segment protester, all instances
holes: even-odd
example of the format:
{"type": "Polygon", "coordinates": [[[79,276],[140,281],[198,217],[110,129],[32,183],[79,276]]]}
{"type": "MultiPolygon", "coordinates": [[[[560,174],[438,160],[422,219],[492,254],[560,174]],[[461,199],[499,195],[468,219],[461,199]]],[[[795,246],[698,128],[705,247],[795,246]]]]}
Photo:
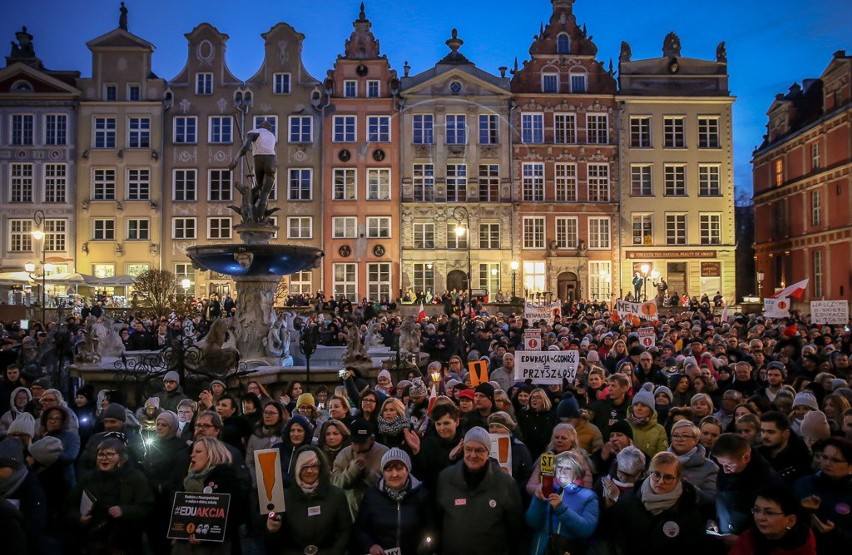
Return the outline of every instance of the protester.
{"type": "MultiPolygon", "coordinates": [[[[797,499],[786,487],[775,486],[762,489],[758,494],[752,507],[754,526],[739,536],[730,551],[728,555],[749,555],[758,554],[779,555],[814,555],[818,553],[814,536],[807,523],[797,499]]],[[[820,553],[840,553],[829,551],[820,551],[820,553]]]]}

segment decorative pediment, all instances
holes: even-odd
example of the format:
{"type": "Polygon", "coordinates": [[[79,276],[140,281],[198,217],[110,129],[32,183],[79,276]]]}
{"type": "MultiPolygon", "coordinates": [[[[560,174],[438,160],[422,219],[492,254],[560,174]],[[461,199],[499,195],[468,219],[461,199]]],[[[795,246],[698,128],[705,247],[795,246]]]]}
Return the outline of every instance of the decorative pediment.
{"type": "Polygon", "coordinates": [[[0,95],[9,94],[61,94],[80,95],[80,90],[44,72],[23,63],[18,62],[0,70],[0,95]]]}
{"type": "MultiPolygon", "coordinates": [[[[443,72],[437,72],[425,79],[402,90],[402,96],[416,95],[463,96],[508,96],[510,91],[498,84],[500,79],[471,66],[459,66],[443,72]],[[492,77],[496,82],[485,80],[484,76],[492,77]]],[[[415,76],[410,80],[417,80],[419,76],[415,76]]]]}
{"type": "Polygon", "coordinates": [[[123,49],[130,48],[136,48],[153,52],[155,48],[153,44],[121,28],[120,27],[85,43],[90,50],[117,48],[123,49]]]}

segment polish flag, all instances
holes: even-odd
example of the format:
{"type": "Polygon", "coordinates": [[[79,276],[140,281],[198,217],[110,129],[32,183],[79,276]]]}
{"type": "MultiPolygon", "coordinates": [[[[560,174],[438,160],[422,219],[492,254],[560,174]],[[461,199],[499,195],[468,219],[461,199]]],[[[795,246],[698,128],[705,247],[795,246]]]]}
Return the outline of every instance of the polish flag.
{"type": "Polygon", "coordinates": [[[417,317],[417,322],[419,323],[423,321],[427,317],[424,305],[422,301],[421,300],[419,311],[417,317]]]}
{"type": "Polygon", "coordinates": [[[804,295],[809,282],[809,277],[803,280],[793,284],[773,295],[772,298],[779,298],[792,297],[800,300],[804,295]]]}

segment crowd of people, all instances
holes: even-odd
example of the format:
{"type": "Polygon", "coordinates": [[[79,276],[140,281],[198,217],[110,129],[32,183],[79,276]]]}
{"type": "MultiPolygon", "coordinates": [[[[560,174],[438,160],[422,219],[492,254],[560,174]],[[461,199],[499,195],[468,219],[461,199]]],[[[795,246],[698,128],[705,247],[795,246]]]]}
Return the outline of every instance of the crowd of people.
{"type": "MultiPolygon", "coordinates": [[[[566,306],[556,321],[530,321],[513,312],[489,314],[479,305],[463,327],[453,309],[419,321],[421,349],[429,355],[427,367],[377,372],[347,367],[338,383],[305,388],[303,382],[265,384],[258,381],[214,380],[197,391],[184,391],[180,372],[168,371],[157,391],[138,406],[130,406],[120,391],[81,386],[70,400],[53,387],[51,369],[24,355],[26,342],[45,342],[56,330],[5,323],[0,340],[0,531],[4,552],[27,554],[257,553],[382,555],[395,547],[406,554],[700,554],[833,554],[846,552],[852,538],[852,395],[849,360],[852,338],[849,327],[815,325],[797,317],[777,320],[737,313],[727,322],[712,311],[664,311],[659,320],[639,324],[654,329],[654,344],[644,349],[637,329],[598,303],[566,306]],[[167,538],[175,492],[229,493],[230,502],[223,542],[167,538]],[[578,350],[580,363],[575,377],[556,386],[515,379],[515,353],[523,348],[524,329],[539,327],[544,350],[578,350]],[[272,514],[258,509],[254,451],[279,449],[286,509],[272,514]],[[469,362],[485,362],[488,378],[469,372],[469,362]]],[[[403,318],[378,306],[378,312],[302,313],[303,324],[315,323],[331,339],[355,326],[397,349],[403,318]]],[[[157,347],[157,336],[204,335],[210,312],[185,317],[128,318],[122,338],[133,346],[157,347]]],[[[72,316],[60,331],[74,338],[82,322],[72,316]]]]}

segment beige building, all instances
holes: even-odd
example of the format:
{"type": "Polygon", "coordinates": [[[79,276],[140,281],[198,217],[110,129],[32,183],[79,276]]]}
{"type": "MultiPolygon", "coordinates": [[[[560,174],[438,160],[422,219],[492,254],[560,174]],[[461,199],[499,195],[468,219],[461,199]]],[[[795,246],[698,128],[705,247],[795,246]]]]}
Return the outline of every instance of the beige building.
{"type": "Polygon", "coordinates": [[[619,152],[622,181],[620,234],[621,240],[620,297],[633,291],[631,283],[637,272],[643,280],[639,296],[652,298],[657,294],[654,285],[664,278],[668,284],[667,295],[687,293],[691,296],[713,295],[719,290],[729,303],[735,296],[735,245],[732,122],[732,105],[735,99],[729,93],[726,56],[723,42],[718,48],[715,61],[681,57],[680,40],[671,32],[664,41],[662,57],[631,61],[630,46],[623,42],[619,60],[620,106],[619,152]]]}
{"type": "Polygon", "coordinates": [[[516,230],[512,213],[509,78],[493,75],[478,68],[458,51],[463,43],[454,32],[447,44],[452,51],[434,67],[414,76],[405,75],[402,79],[400,140],[401,206],[401,288],[440,294],[445,290],[485,289],[492,296],[498,291],[510,289],[516,230]]]}
{"type": "MultiPolygon", "coordinates": [[[[164,81],[152,73],[153,45],[127,31],[126,16],[117,28],[86,43],[92,53],[92,77],[78,79],[78,87],[82,93],[79,111],[77,142],[77,185],[76,198],[77,271],[101,277],[136,274],[161,265],[162,155],[162,136],[164,81]]],[[[98,289],[109,294],[122,294],[124,290],[98,289]]]]}

